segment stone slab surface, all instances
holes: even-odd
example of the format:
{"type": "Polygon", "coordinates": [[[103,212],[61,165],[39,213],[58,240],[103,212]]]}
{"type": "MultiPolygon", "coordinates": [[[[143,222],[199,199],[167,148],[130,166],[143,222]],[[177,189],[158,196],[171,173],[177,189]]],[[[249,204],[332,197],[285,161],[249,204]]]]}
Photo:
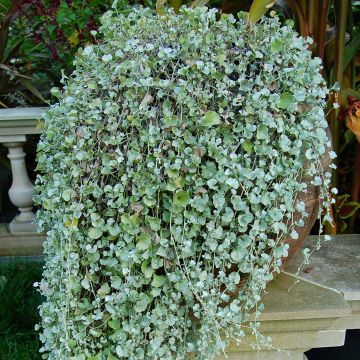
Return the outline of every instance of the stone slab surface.
{"type": "Polygon", "coordinates": [[[15,131],[10,131],[12,132],[8,135],[5,134],[5,131],[1,131],[0,134],[0,143],[4,143],[5,145],[8,143],[26,142],[26,136],[23,134],[15,134],[14,135],[15,131]]]}
{"type": "MultiPolygon", "coordinates": [[[[228,360],[281,360],[285,359],[298,360],[303,360],[303,353],[310,348],[340,346],[344,344],[346,328],[340,321],[337,328],[335,325],[339,319],[351,317],[351,308],[340,292],[297,279],[292,275],[282,273],[268,286],[267,293],[262,297],[265,308],[264,312],[258,319],[261,323],[259,330],[263,335],[271,337],[274,349],[283,349],[287,352],[281,352],[269,350],[265,350],[258,352],[252,350],[250,345],[256,343],[255,337],[249,333],[246,338],[247,344],[232,342],[227,349],[228,360]]],[[[225,355],[221,355],[216,360],[226,359],[225,355]]]]}
{"type": "Polygon", "coordinates": [[[16,216],[9,225],[9,229],[12,235],[28,235],[37,234],[38,232],[38,227],[36,223],[34,222],[21,222],[17,221],[16,216]]]}
{"type": "MultiPolygon", "coordinates": [[[[295,331],[262,333],[262,335],[271,337],[273,349],[291,350],[291,351],[315,348],[344,346],[346,330],[344,329],[340,330],[328,329],[330,330],[308,331],[295,331]]],[[[256,345],[256,339],[250,335],[246,335],[246,343],[236,343],[235,341],[231,342],[227,349],[227,353],[254,352],[251,345],[256,345]]],[[[264,349],[263,352],[268,353],[269,350],[264,349]]],[[[261,333],[261,326],[259,330],[261,333]]]]}
{"type": "Polygon", "coordinates": [[[262,351],[260,352],[245,352],[229,354],[228,353],[226,358],[224,355],[216,357],[216,360],[307,360],[304,357],[303,351],[290,351],[286,352],[272,351],[262,351]]]}
{"type": "Polygon", "coordinates": [[[0,122],[10,120],[15,120],[13,121],[20,120],[31,120],[35,119],[36,120],[40,118],[42,114],[48,110],[50,108],[44,107],[16,107],[18,108],[0,109],[0,122]]]}
{"type": "Polygon", "coordinates": [[[4,136],[2,141],[7,141],[6,138],[7,136],[16,135],[39,134],[42,132],[42,129],[38,127],[38,119],[40,119],[42,114],[49,109],[45,107],[29,107],[27,108],[20,108],[4,109],[0,109],[0,135],[4,136]]]}
{"type": "Polygon", "coordinates": [[[45,235],[36,233],[22,234],[18,234],[14,235],[10,233],[8,229],[7,224],[0,224],[0,256],[20,256],[43,255],[43,242],[45,238],[45,235]]]}
{"type": "MultiPolygon", "coordinates": [[[[304,280],[338,290],[343,294],[345,300],[352,301],[360,301],[360,234],[352,235],[339,235],[335,236],[329,241],[321,240],[321,248],[313,253],[310,259],[310,264],[305,266],[306,271],[301,271],[299,275],[304,280]]],[[[299,251],[289,262],[286,269],[287,272],[295,274],[303,259],[303,257],[299,251]]],[[[318,236],[309,236],[305,242],[303,248],[313,249],[318,240],[318,236]]]]}
{"type": "Polygon", "coordinates": [[[350,315],[351,311],[350,307],[339,292],[316,285],[302,280],[298,281],[293,276],[281,273],[270,283],[267,289],[267,293],[263,297],[262,301],[265,305],[265,310],[258,320],[262,321],[281,320],[285,321],[292,320],[305,320],[310,319],[337,318],[350,315]]]}

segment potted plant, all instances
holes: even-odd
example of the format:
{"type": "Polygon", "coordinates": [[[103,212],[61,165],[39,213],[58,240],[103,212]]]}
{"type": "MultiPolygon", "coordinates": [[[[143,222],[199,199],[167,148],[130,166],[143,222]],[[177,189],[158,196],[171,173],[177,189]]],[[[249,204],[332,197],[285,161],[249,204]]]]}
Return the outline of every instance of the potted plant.
{"type": "MultiPolygon", "coordinates": [[[[241,14],[237,21],[232,15],[218,16],[217,10],[202,7],[194,9],[182,7],[178,16],[168,9],[159,17],[149,9],[135,8],[127,15],[107,12],[102,19],[101,43],[83,48],[75,62],[76,70],[65,82],[64,91],[52,90],[60,101],[45,114],[44,131],[38,149],[38,171],[36,202],[42,207],[37,216],[39,224],[47,234],[45,245],[46,263],[40,288],[47,300],[40,306],[42,351],[46,359],[184,359],[191,355],[197,359],[213,359],[218,352],[224,351],[230,338],[246,342],[244,327],[251,313],[261,311],[261,295],[267,284],[280,269],[289,251],[289,239],[297,240],[300,228],[305,225],[309,209],[304,202],[304,195],[310,188],[317,189],[316,198],[327,209],[330,204],[328,189],[331,175],[323,158],[333,157],[323,108],[328,91],[320,74],[321,65],[319,59],[312,59],[305,40],[275,18],[263,19],[250,27],[241,14]]],[[[259,335],[256,322],[250,326],[259,335]]],[[[258,335],[260,345],[267,341],[258,335]]]]}

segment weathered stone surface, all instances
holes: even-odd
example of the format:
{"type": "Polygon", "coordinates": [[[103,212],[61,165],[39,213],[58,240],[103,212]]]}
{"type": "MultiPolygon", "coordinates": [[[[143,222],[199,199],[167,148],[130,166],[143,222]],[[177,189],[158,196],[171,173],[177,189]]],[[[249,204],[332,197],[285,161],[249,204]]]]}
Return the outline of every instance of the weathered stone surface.
{"type": "Polygon", "coordinates": [[[304,356],[303,351],[290,351],[286,352],[270,351],[264,352],[245,352],[234,354],[229,354],[225,359],[225,356],[221,356],[216,358],[216,360],[308,360],[304,356]]]}
{"type": "Polygon", "coordinates": [[[0,256],[13,256],[36,255],[43,255],[43,242],[45,238],[44,234],[35,233],[21,234],[11,234],[8,230],[6,224],[0,224],[0,256]]]}
{"type": "MultiPolygon", "coordinates": [[[[351,235],[340,235],[336,236],[330,241],[322,241],[320,249],[314,253],[310,259],[310,263],[303,268],[297,276],[301,279],[310,283],[316,283],[323,287],[330,288],[340,292],[348,303],[352,311],[350,316],[340,318],[334,326],[344,327],[347,329],[360,329],[360,323],[360,234],[353,234],[351,235]]],[[[303,260],[300,252],[291,260],[287,266],[286,272],[290,274],[296,274],[303,260]]],[[[314,248],[318,241],[318,236],[309,236],[304,245],[310,249],[314,248]]]]}
{"type": "Polygon", "coordinates": [[[41,114],[47,111],[49,109],[45,107],[32,107],[28,108],[22,108],[4,109],[0,109],[0,142],[5,141],[12,141],[6,137],[16,135],[40,134],[42,130],[38,125],[38,121],[41,117],[41,114]]]}
{"type": "Polygon", "coordinates": [[[335,318],[349,315],[351,311],[349,306],[338,291],[331,289],[327,289],[315,284],[304,281],[299,281],[290,275],[285,274],[281,274],[270,283],[267,292],[263,297],[263,301],[265,305],[265,311],[260,318],[261,321],[277,320],[300,320],[330,318],[335,318]]]}
{"type": "MultiPolygon", "coordinates": [[[[304,259],[300,252],[289,263],[285,271],[276,278],[269,286],[263,298],[265,310],[259,319],[261,323],[260,332],[272,338],[274,348],[284,350],[288,353],[264,350],[259,352],[253,351],[246,345],[231,344],[227,350],[228,360],[280,360],[284,359],[299,360],[306,359],[304,352],[311,348],[342,346],[345,338],[346,329],[360,328],[360,235],[342,235],[336,237],[330,242],[323,241],[320,249],[312,255],[310,263],[297,275],[297,270],[304,259]]],[[[313,249],[317,244],[318,236],[309,236],[304,246],[313,249]]],[[[224,360],[226,356],[219,356],[216,360],[224,360]]],[[[246,339],[251,343],[251,336],[250,334],[246,339]]]]}
{"type": "MultiPolygon", "coordinates": [[[[351,235],[335,235],[331,241],[322,241],[320,250],[314,252],[310,259],[310,264],[305,266],[299,275],[302,279],[337,290],[343,293],[345,299],[349,301],[360,301],[360,234],[355,234],[351,235]]],[[[300,252],[287,264],[286,271],[294,275],[304,258],[300,252]]],[[[314,249],[318,240],[318,236],[309,236],[304,244],[303,248],[314,249]]]]}

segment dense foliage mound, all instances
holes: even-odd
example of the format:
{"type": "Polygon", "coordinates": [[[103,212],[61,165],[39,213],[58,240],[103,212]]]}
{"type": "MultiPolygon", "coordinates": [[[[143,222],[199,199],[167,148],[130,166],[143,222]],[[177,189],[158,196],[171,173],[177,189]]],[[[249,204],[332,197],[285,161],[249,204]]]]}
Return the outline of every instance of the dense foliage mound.
{"type": "Polygon", "coordinates": [[[48,233],[45,244],[46,264],[40,288],[47,300],[41,305],[43,353],[45,358],[66,360],[125,359],[184,359],[189,352],[197,359],[212,359],[232,338],[246,341],[244,324],[255,307],[260,312],[260,294],[287,254],[286,237],[298,238],[294,227],[303,224],[306,217],[305,207],[298,195],[306,190],[305,175],[310,176],[313,184],[320,186],[324,205],[328,205],[326,190],[330,175],[322,170],[320,160],[329,145],[323,109],[327,91],[320,73],[320,60],[311,58],[306,41],[276,19],[265,19],[250,28],[245,20],[236,20],[231,16],[223,16],[218,20],[216,10],[182,8],[180,15],[167,12],[162,18],[141,7],[128,15],[107,13],[103,18],[101,44],[83,49],[75,61],[76,70],[67,82],[63,93],[55,89],[60,101],[45,116],[45,124],[38,155],[40,176],[37,181],[37,201],[42,207],[38,214],[39,225],[48,233]],[[237,292],[241,279],[246,279],[245,285],[237,292]]]}

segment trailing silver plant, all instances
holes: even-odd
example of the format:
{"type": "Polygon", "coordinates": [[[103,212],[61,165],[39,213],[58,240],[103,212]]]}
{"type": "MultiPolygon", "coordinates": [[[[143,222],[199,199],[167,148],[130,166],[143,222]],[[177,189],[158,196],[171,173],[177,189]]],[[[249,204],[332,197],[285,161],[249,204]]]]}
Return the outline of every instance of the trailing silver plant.
{"type": "Polygon", "coordinates": [[[52,89],[60,101],[45,114],[44,129],[38,148],[38,177],[36,182],[39,226],[48,234],[44,245],[46,260],[40,290],[46,299],[40,308],[41,320],[40,324],[43,358],[51,360],[176,359],[212,359],[232,341],[247,342],[248,329],[257,335],[259,345],[267,345],[267,339],[259,335],[257,321],[247,323],[262,310],[261,295],[267,284],[279,270],[287,253],[286,237],[297,238],[296,226],[302,226],[307,216],[304,204],[297,196],[306,190],[305,176],[310,176],[313,184],[320,187],[320,200],[326,208],[330,203],[327,190],[331,175],[321,168],[321,159],[330,148],[323,108],[328,90],[320,74],[320,59],[312,59],[305,40],[275,18],[264,19],[250,28],[245,20],[218,14],[216,10],[181,8],[179,16],[168,10],[162,17],[148,9],[135,8],[127,16],[110,11],[103,16],[100,41],[81,50],[75,61],[76,69],[70,78],[64,80],[64,90],[52,89]]]}

